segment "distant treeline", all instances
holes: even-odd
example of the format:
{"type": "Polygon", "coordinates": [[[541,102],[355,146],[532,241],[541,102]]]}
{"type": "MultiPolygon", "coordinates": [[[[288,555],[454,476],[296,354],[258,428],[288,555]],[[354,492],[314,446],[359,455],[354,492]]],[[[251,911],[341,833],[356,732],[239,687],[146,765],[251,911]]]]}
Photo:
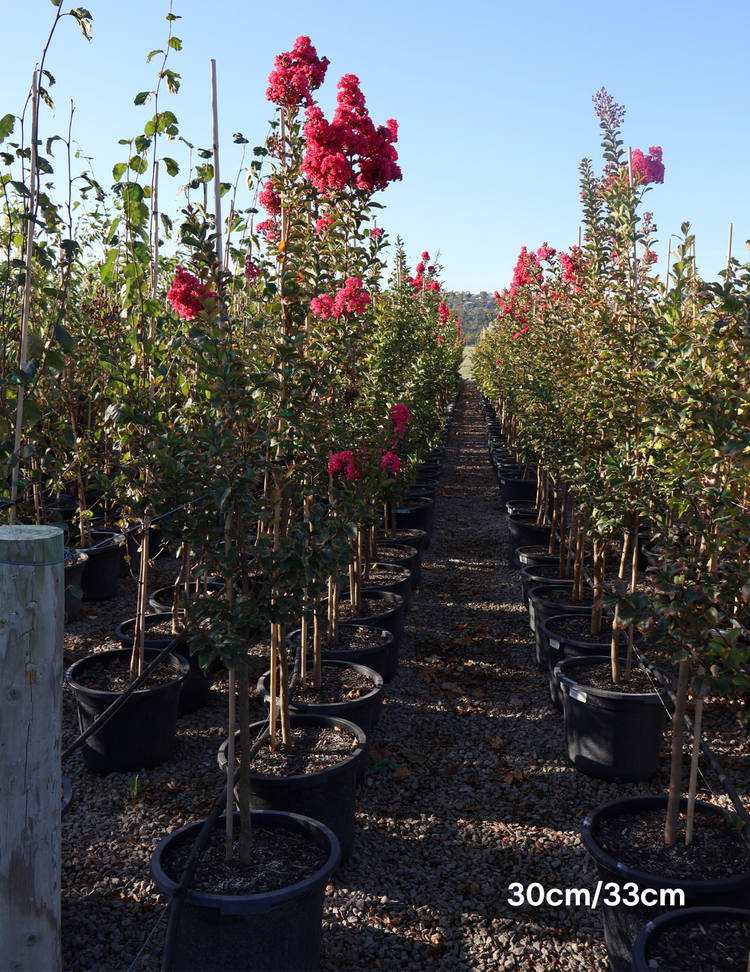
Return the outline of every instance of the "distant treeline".
{"type": "Polygon", "coordinates": [[[494,295],[484,291],[476,295],[466,291],[462,292],[445,291],[443,296],[451,310],[455,310],[461,325],[467,336],[467,344],[476,344],[483,328],[487,327],[491,319],[497,318],[494,295]]]}

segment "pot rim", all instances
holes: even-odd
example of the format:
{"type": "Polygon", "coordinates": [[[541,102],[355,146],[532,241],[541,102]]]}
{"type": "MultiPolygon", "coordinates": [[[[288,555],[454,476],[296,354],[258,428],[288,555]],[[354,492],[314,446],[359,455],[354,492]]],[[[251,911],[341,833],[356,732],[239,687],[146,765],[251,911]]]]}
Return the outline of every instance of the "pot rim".
{"type": "MultiPolygon", "coordinates": [[[[591,696],[607,700],[623,700],[639,703],[654,704],[667,698],[667,691],[662,688],[653,692],[633,693],[628,693],[602,689],[579,682],[565,674],[564,669],[587,665],[592,666],[612,661],[609,655],[590,655],[564,659],[555,665],[555,673],[561,685],[566,685],[568,689],[572,687],[580,690],[587,696],[591,696]]],[[[646,670],[638,661],[636,667],[646,670]]]]}
{"type": "MultiPolygon", "coordinates": [[[[105,658],[112,658],[117,655],[127,657],[132,654],[132,648],[120,648],[91,653],[78,660],[68,667],[65,673],[65,680],[72,690],[96,698],[110,698],[114,700],[125,692],[127,688],[120,692],[90,688],[76,681],[76,669],[95,659],[99,661],[105,658]]],[[[164,684],[135,690],[134,696],[142,696],[148,693],[155,693],[173,688],[175,682],[185,680],[189,671],[189,662],[172,652],[163,660],[179,673],[175,678],[164,684]]],[[[151,652],[154,658],[162,649],[145,647],[143,651],[147,654],[151,652]]]]}
{"type": "MultiPolygon", "coordinates": [[[[339,621],[339,628],[344,627],[348,627],[363,628],[369,631],[375,631],[384,636],[381,641],[376,644],[360,649],[323,649],[324,654],[328,651],[347,651],[360,653],[378,650],[388,646],[394,639],[393,633],[386,629],[371,625],[363,624],[353,621],[339,621]]],[[[292,641],[295,636],[301,636],[301,628],[297,628],[288,633],[287,637],[287,641],[291,646],[296,647],[292,641]]]]}
{"type": "MultiPolygon", "coordinates": [[[[373,682],[373,686],[366,694],[354,699],[343,699],[337,702],[295,702],[293,698],[289,700],[290,709],[300,713],[316,714],[324,709],[332,709],[339,706],[346,706],[342,711],[359,707],[371,702],[384,689],[384,680],[376,671],[365,665],[352,661],[340,659],[324,659],[322,661],[322,667],[345,668],[350,668],[368,678],[373,682]]],[[[271,696],[265,684],[270,673],[270,669],[261,675],[256,684],[256,690],[261,699],[267,703],[271,696]]],[[[295,660],[295,670],[300,662],[295,660]]],[[[277,697],[277,707],[279,702],[277,697]]]]}
{"type": "MultiPolygon", "coordinates": [[[[666,877],[642,871],[617,861],[598,845],[593,835],[596,824],[601,820],[630,815],[641,810],[652,810],[667,806],[669,795],[646,795],[620,798],[602,805],[585,816],[581,833],[584,845],[596,862],[627,879],[634,879],[640,884],[646,883],[659,888],[681,888],[688,894],[730,892],[750,885],[750,869],[728,878],[700,880],[683,880],[673,877],[666,877]]],[[[731,827],[728,811],[718,805],[696,800],[695,807],[698,812],[724,816],[731,827]]],[[[687,798],[680,798],[680,812],[687,812],[687,798]]]]}
{"type": "MultiPolygon", "coordinates": [[[[351,733],[357,740],[357,745],[350,754],[332,765],[313,773],[297,774],[286,776],[279,776],[250,772],[250,780],[254,784],[271,788],[282,787],[293,787],[297,789],[311,788],[321,781],[346,771],[352,762],[361,758],[367,738],[365,732],[359,726],[343,717],[303,712],[290,712],[290,720],[295,720],[303,725],[323,719],[331,728],[343,728],[351,733]]],[[[219,748],[217,755],[217,761],[222,772],[226,772],[226,750],[229,739],[225,739],[219,748]]],[[[250,725],[251,734],[266,726],[268,720],[255,722],[250,725]]],[[[239,728],[234,735],[236,739],[239,735],[239,728]]]]}
{"type": "Polygon", "coordinates": [[[633,961],[636,972],[648,969],[647,949],[655,944],[662,933],[671,930],[671,926],[676,928],[690,923],[694,920],[714,924],[723,919],[743,920],[750,925],[750,910],[728,906],[716,906],[704,905],[666,912],[652,919],[641,928],[633,947],[633,961]]]}
{"type": "MultiPolygon", "coordinates": [[[[329,857],[323,867],[306,879],[276,891],[251,894],[229,895],[195,891],[188,888],[186,899],[191,904],[218,910],[222,914],[256,914],[268,912],[275,906],[308,894],[318,886],[326,884],[339,865],[341,856],[340,843],[333,831],[325,825],[309,817],[284,811],[264,810],[250,810],[253,826],[271,826],[292,821],[296,826],[292,828],[279,828],[312,833],[317,832],[323,835],[328,843],[329,857]]],[[[205,822],[205,818],[186,825],[163,837],[151,857],[150,872],[154,881],[164,894],[171,896],[178,886],[178,882],[167,876],[161,866],[161,859],[169,845],[184,838],[196,837],[205,822]]],[[[216,830],[225,827],[226,813],[220,816],[216,823],[216,830]]],[[[239,827],[240,813],[234,812],[234,823],[239,827]]]]}

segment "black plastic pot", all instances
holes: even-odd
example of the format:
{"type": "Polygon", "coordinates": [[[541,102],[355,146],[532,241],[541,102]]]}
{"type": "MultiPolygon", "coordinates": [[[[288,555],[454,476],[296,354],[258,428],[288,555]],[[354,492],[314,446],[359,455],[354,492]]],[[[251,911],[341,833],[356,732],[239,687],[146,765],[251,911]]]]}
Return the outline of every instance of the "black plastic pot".
{"type": "MultiPolygon", "coordinates": [[[[339,864],[341,855],[339,843],[335,835],[328,827],[306,816],[278,812],[257,810],[251,813],[252,826],[309,834],[329,855],[322,868],[309,878],[280,890],[263,894],[219,895],[188,890],[180,918],[180,925],[173,953],[174,972],[292,972],[313,972],[318,969],[326,886],[339,864]]],[[[157,847],[151,859],[151,876],[165,897],[171,898],[179,882],[164,873],[162,862],[168,850],[184,843],[193,844],[204,822],[198,821],[181,828],[164,838],[157,847]]],[[[217,829],[225,830],[226,816],[217,820],[217,829]]],[[[240,826],[239,812],[234,814],[235,828],[240,826]]]]}
{"type": "Polygon", "coordinates": [[[557,588],[566,587],[572,589],[574,583],[573,579],[560,579],[559,574],[559,561],[549,565],[521,566],[521,581],[524,601],[527,601],[529,588],[533,586],[538,588],[545,586],[557,588]]]}
{"type": "MultiPolygon", "coordinates": [[[[633,901],[633,889],[624,885],[634,884],[638,894],[644,889],[653,889],[659,892],[680,889],[684,892],[684,907],[727,906],[746,908],[750,905],[750,870],[723,879],[707,880],[684,880],[638,870],[619,862],[599,845],[596,835],[597,826],[601,821],[629,816],[640,812],[663,809],[666,814],[667,795],[624,798],[602,805],[585,818],[582,830],[583,843],[597,865],[599,876],[603,883],[602,899],[609,884],[619,890],[621,899],[627,897],[633,901]]],[[[605,940],[612,968],[616,972],[630,972],[633,968],[633,948],[641,928],[669,908],[679,906],[679,901],[670,903],[666,900],[650,908],[642,904],[612,906],[601,903],[605,940]]],[[[695,805],[695,830],[699,831],[701,814],[723,816],[727,821],[728,835],[736,830],[727,812],[717,805],[697,801],[695,805]]],[[[687,799],[681,801],[681,813],[687,813],[687,799]]]]}
{"type": "Polygon", "coordinates": [[[402,597],[404,604],[404,615],[408,614],[410,608],[412,584],[410,570],[401,564],[395,564],[384,561],[372,562],[371,567],[375,569],[381,567],[388,569],[389,573],[393,572],[393,581],[377,584],[368,582],[368,588],[397,594],[402,597]]]}
{"type": "Polygon", "coordinates": [[[750,911],[734,907],[707,907],[685,908],[677,912],[669,912],[661,915],[646,924],[639,933],[633,949],[633,969],[637,972],[651,972],[656,967],[649,964],[650,958],[661,935],[686,925],[686,937],[692,940],[699,931],[704,935],[712,935],[707,929],[712,925],[720,925],[727,921],[742,922],[747,926],[747,935],[750,940],[750,911]]]}
{"type": "Polygon", "coordinates": [[[395,564],[409,570],[412,590],[418,586],[418,580],[415,579],[415,574],[421,581],[421,555],[419,550],[407,544],[382,540],[378,541],[378,562],[395,564]]]}
{"type": "Polygon", "coordinates": [[[91,536],[92,547],[82,550],[88,555],[88,560],[84,568],[80,585],[83,592],[83,600],[88,602],[112,599],[116,596],[120,577],[120,566],[125,538],[120,534],[114,534],[103,531],[92,531],[91,536]],[[111,541],[102,546],[97,545],[107,540],[111,541]]]}
{"type": "Polygon", "coordinates": [[[576,676],[597,665],[610,663],[609,655],[569,658],[557,664],[555,671],[563,692],[566,753],[569,760],[582,772],[595,778],[625,782],[646,781],[657,771],[663,739],[666,713],[665,702],[667,696],[665,691],[638,694],[599,689],[577,681],[576,676]]]}
{"type": "Polygon", "coordinates": [[[532,567],[559,563],[559,555],[552,555],[540,552],[543,549],[548,550],[548,545],[533,544],[526,547],[518,547],[515,552],[520,567],[532,567]]]}
{"type": "MultiPolygon", "coordinates": [[[[160,612],[170,612],[172,608],[174,599],[174,585],[169,585],[157,589],[149,599],[149,605],[153,611],[160,612]]],[[[220,592],[226,589],[224,582],[217,580],[209,580],[207,586],[209,592],[220,592]]],[[[197,582],[191,581],[189,585],[189,590],[191,598],[196,594],[197,586],[197,582]]],[[[181,585],[177,603],[184,597],[184,586],[181,585]]],[[[201,580],[200,587],[202,593],[203,591],[203,582],[201,580]]]]}
{"type": "MultiPolygon", "coordinates": [[[[91,770],[101,773],[136,771],[158,765],[168,759],[174,749],[180,692],[188,670],[187,661],[171,653],[164,662],[175,670],[175,679],[164,685],[136,691],[108,721],[82,745],[83,760],[91,770]]],[[[80,730],[84,730],[119,697],[119,693],[86,688],[76,680],[81,674],[99,664],[110,664],[117,658],[122,669],[127,670],[131,656],[130,649],[116,649],[89,655],[74,663],[66,672],[66,681],[77,699],[80,730]]],[[[158,653],[155,649],[147,649],[145,653],[147,663],[155,658],[158,653]]]]}
{"type": "MultiPolygon", "coordinates": [[[[174,653],[188,662],[189,670],[180,690],[179,715],[197,711],[210,702],[213,674],[210,669],[206,671],[200,668],[197,654],[190,652],[190,635],[186,632],[184,640],[173,649],[174,653]]],[[[145,634],[144,647],[161,651],[169,645],[174,636],[168,635],[149,636],[148,629],[166,621],[171,621],[171,612],[164,611],[154,614],[146,615],[144,619],[145,634]]],[[[115,636],[124,647],[133,649],[136,618],[122,622],[115,628],[115,636]]]]}
{"type": "MultiPolygon", "coordinates": [[[[363,665],[374,670],[379,675],[383,677],[386,670],[388,657],[393,641],[393,636],[390,631],[352,622],[340,622],[339,627],[364,628],[368,631],[377,632],[379,636],[379,643],[362,649],[323,650],[323,661],[334,660],[363,665]]],[[[287,640],[295,655],[299,652],[301,629],[296,629],[287,636],[287,640]]],[[[312,637],[310,636],[308,644],[308,652],[309,664],[312,665],[312,637]]]]}
{"type": "MultiPolygon", "coordinates": [[[[327,716],[349,720],[359,726],[367,734],[357,774],[358,781],[364,779],[367,771],[367,761],[369,750],[369,737],[373,724],[374,715],[379,709],[384,687],[383,678],[374,670],[364,665],[346,661],[325,659],[322,668],[349,668],[371,679],[374,687],[366,694],[354,699],[344,699],[335,703],[308,703],[291,699],[290,704],[290,711],[313,715],[327,716]]],[[[260,697],[268,704],[270,697],[268,685],[270,670],[259,678],[256,688],[260,697]]]]}
{"type": "MultiPolygon", "coordinates": [[[[366,740],[365,732],[352,722],[341,718],[303,714],[290,714],[291,727],[312,726],[337,728],[349,732],[357,739],[358,745],[351,755],[318,772],[288,777],[261,775],[250,771],[251,809],[266,810],[279,810],[311,817],[330,828],[341,843],[341,861],[347,860],[353,850],[355,825],[355,795],[358,764],[362,757],[366,740]]],[[[218,753],[218,761],[222,772],[226,772],[226,755],[227,741],[225,740],[218,753]]],[[[255,738],[266,724],[258,721],[250,726],[251,737],[255,738]]]]}
{"type": "Polygon", "coordinates": [[[362,589],[362,597],[372,601],[378,601],[383,605],[383,609],[369,615],[349,619],[351,623],[388,630],[393,636],[393,642],[390,647],[386,669],[383,675],[385,681],[389,681],[396,675],[398,667],[398,650],[404,634],[404,608],[403,599],[398,595],[387,592],[370,589],[362,589]]]}
{"type": "Polygon", "coordinates": [[[538,509],[534,501],[517,501],[508,503],[505,508],[507,513],[511,515],[532,515],[537,518],[538,514],[538,509]]]}
{"type": "Polygon", "coordinates": [[[518,514],[516,515],[507,515],[506,520],[508,528],[508,559],[509,565],[520,568],[521,564],[516,554],[516,550],[521,547],[535,545],[549,545],[551,527],[543,525],[537,525],[535,514],[518,514]]]}
{"type": "Polygon", "coordinates": [[[578,607],[572,604],[557,603],[548,599],[548,595],[553,591],[564,591],[569,592],[571,588],[546,585],[532,585],[527,592],[527,597],[530,627],[535,636],[536,657],[538,667],[543,671],[547,671],[547,664],[548,642],[541,629],[540,621],[558,615],[567,614],[580,615],[591,614],[592,605],[578,607]]]}
{"type": "MultiPolygon", "coordinates": [[[[433,503],[429,498],[419,499],[405,498],[402,504],[395,508],[397,530],[404,529],[409,530],[416,529],[425,531],[426,536],[423,546],[424,551],[429,549],[430,539],[431,514],[433,503]]],[[[388,506],[389,514],[391,517],[391,507],[388,506]]]]}
{"type": "MultiPolygon", "coordinates": [[[[559,711],[563,712],[563,693],[555,669],[558,663],[568,658],[609,655],[611,648],[611,640],[595,643],[580,641],[564,636],[555,630],[556,624],[561,624],[568,620],[571,615],[557,615],[549,618],[542,619],[538,626],[542,641],[547,643],[547,663],[551,702],[559,711]]],[[[625,663],[627,650],[627,640],[621,631],[621,660],[625,663]]],[[[590,609],[588,615],[583,616],[590,622],[592,612],[590,609]]]]}
{"type": "Polygon", "coordinates": [[[66,623],[72,623],[79,619],[81,598],[75,595],[71,589],[75,586],[82,588],[82,580],[83,572],[88,561],[88,555],[81,551],[74,553],[71,560],[66,560],[64,567],[65,598],[64,605],[66,623]]]}
{"type": "Polygon", "coordinates": [[[537,478],[531,478],[523,481],[521,473],[513,475],[498,474],[498,483],[501,489],[501,499],[503,506],[512,501],[535,501],[537,493],[537,478]]]}

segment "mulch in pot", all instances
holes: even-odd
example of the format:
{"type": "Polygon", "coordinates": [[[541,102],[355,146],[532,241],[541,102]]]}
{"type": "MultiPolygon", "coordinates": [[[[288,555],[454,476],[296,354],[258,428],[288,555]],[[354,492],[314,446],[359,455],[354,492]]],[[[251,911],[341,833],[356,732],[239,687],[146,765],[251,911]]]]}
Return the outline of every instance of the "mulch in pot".
{"type": "MultiPolygon", "coordinates": [[[[269,776],[284,777],[314,773],[325,769],[350,756],[358,744],[357,738],[350,733],[341,729],[329,727],[303,726],[292,728],[293,747],[291,753],[284,753],[280,748],[273,753],[268,746],[262,747],[253,759],[250,768],[251,773],[269,776]]],[[[277,746],[282,746],[280,729],[277,733],[277,746]]],[[[236,756],[239,760],[239,744],[236,749],[236,756]]]]}
{"type": "Polygon", "coordinates": [[[372,599],[363,596],[361,609],[358,613],[351,602],[342,600],[339,605],[339,620],[350,620],[381,615],[395,608],[396,605],[385,599],[372,599]]]}
{"type": "MultiPolygon", "coordinates": [[[[696,812],[692,845],[685,846],[685,818],[682,814],[679,821],[676,847],[668,847],[664,842],[665,808],[619,816],[600,822],[594,835],[599,846],[618,861],[638,871],[681,880],[718,880],[747,872],[750,868],[750,853],[741,836],[728,820],[721,816],[696,812]]],[[[748,963],[745,955],[745,969],[748,963]]]]}
{"type": "Polygon", "coordinates": [[[718,921],[685,925],[662,932],[648,952],[649,962],[655,961],[659,972],[684,972],[689,969],[699,969],[703,972],[746,972],[748,965],[748,953],[750,949],[750,926],[746,921],[725,918],[718,921]]]}
{"type": "MultiPolygon", "coordinates": [[[[124,662],[117,659],[104,665],[100,663],[76,675],[76,681],[85,688],[111,692],[121,692],[128,688],[133,680],[130,673],[129,661],[124,662]]],[[[172,682],[180,674],[171,666],[165,662],[158,667],[140,687],[137,691],[143,691],[172,682]]]]}
{"type": "Polygon", "coordinates": [[[371,568],[365,579],[363,574],[363,586],[376,586],[379,584],[390,584],[405,579],[399,568],[393,567],[390,571],[382,566],[371,568]]]}
{"type": "MultiPolygon", "coordinates": [[[[360,650],[383,644],[383,639],[379,629],[368,629],[340,625],[338,629],[339,639],[335,641],[326,638],[321,638],[321,646],[323,651],[339,651],[360,650]]],[[[313,650],[312,631],[308,637],[308,658],[312,658],[313,650]]]]}
{"type": "Polygon", "coordinates": [[[591,618],[584,616],[565,615],[555,617],[546,621],[547,628],[553,633],[569,640],[584,643],[598,645],[611,643],[612,631],[612,621],[603,617],[599,634],[591,635],[591,618]]]}
{"type": "MultiPolygon", "coordinates": [[[[538,592],[537,596],[541,599],[549,602],[573,606],[570,589],[562,590],[557,590],[553,588],[549,588],[538,592]]],[[[592,607],[594,603],[594,597],[593,590],[584,585],[582,596],[574,606],[579,607],[592,607]]]]}
{"type": "Polygon", "coordinates": [[[372,679],[362,673],[348,668],[323,666],[321,690],[315,690],[312,686],[312,670],[308,671],[308,687],[303,691],[299,682],[292,700],[312,704],[329,704],[359,698],[372,690],[374,686],[372,679]]]}
{"type": "Polygon", "coordinates": [[[657,682],[655,678],[640,668],[632,667],[630,678],[626,681],[624,677],[624,666],[621,666],[621,680],[618,684],[613,683],[611,675],[611,666],[608,662],[597,665],[587,665],[565,674],[578,684],[586,685],[603,690],[629,694],[647,694],[662,690],[662,686],[657,682]]]}
{"type": "MultiPolygon", "coordinates": [[[[226,837],[223,829],[214,828],[199,860],[190,889],[202,893],[236,895],[265,893],[279,890],[302,881],[316,873],[327,861],[328,853],[306,835],[281,829],[252,828],[252,862],[248,865],[241,865],[238,858],[239,828],[235,826],[233,860],[226,862],[226,837]]],[[[166,876],[178,883],[192,847],[192,840],[186,840],[167,851],[161,861],[166,876]]]]}

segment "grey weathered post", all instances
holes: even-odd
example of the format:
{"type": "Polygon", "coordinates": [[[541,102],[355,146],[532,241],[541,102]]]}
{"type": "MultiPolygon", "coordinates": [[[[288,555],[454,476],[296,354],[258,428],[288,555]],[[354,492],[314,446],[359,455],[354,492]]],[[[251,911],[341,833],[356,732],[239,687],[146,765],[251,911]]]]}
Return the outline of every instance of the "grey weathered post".
{"type": "Polygon", "coordinates": [[[64,602],[63,533],[58,527],[4,526],[0,528],[0,965],[5,969],[22,972],[57,971],[61,966],[60,921],[61,733],[64,602]]]}

